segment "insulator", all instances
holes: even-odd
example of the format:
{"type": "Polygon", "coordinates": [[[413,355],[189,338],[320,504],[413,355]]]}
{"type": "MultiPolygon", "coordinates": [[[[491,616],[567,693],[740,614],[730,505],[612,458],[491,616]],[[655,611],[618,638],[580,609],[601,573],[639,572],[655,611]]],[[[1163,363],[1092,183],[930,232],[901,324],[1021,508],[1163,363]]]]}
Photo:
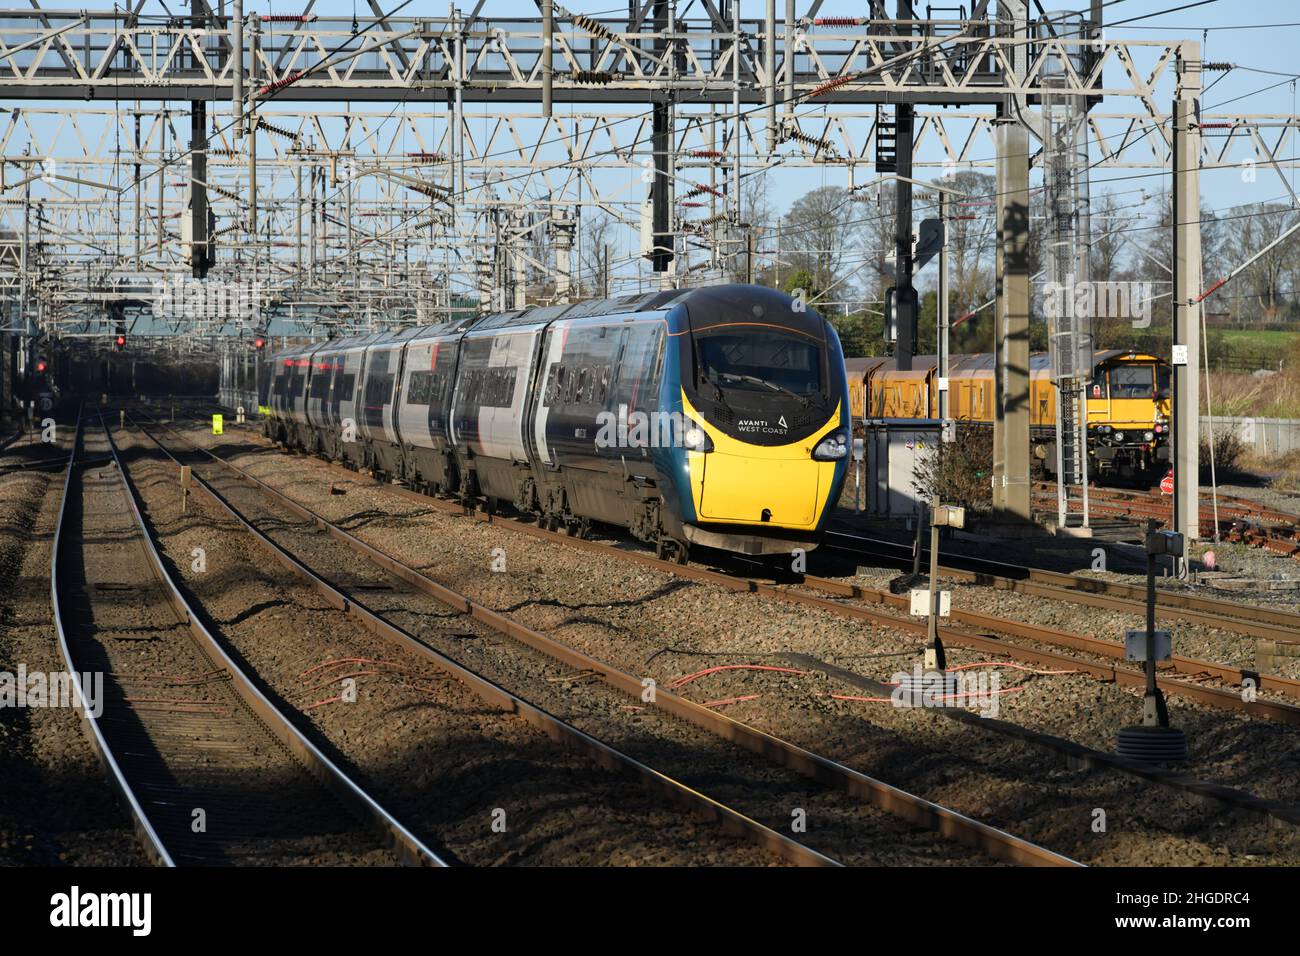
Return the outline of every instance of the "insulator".
{"type": "Polygon", "coordinates": [[[573,82],[583,84],[606,85],[612,82],[614,77],[612,73],[608,71],[586,70],[574,71],[572,75],[573,82]]]}
{"type": "Polygon", "coordinates": [[[787,132],[787,139],[797,141],[813,147],[822,151],[829,152],[833,150],[833,146],[828,140],[812,136],[801,132],[797,130],[792,129],[787,132]]]}
{"type": "Polygon", "coordinates": [[[1235,64],[1224,62],[1206,62],[1202,64],[1202,71],[1219,71],[1224,72],[1229,71],[1235,68],[1235,64]]]}
{"type": "Polygon", "coordinates": [[[721,223],[727,221],[728,215],[724,213],[719,213],[699,221],[699,225],[703,227],[721,223]]]}
{"type": "Polygon", "coordinates": [[[859,78],[859,74],[855,73],[835,78],[824,83],[817,87],[807,95],[809,99],[817,97],[856,80],[859,78]]]}
{"type": "Polygon", "coordinates": [[[233,149],[219,148],[210,148],[205,151],[208,156],[229,157],[234,157],[238,155],[238,151],[233,149]]]}
{"type": "Polygon", "coordinates": [[[692,158],[707,158],[711,159],[722,158],[726,155],[721,151],[710,149],[699,149],[688,152],[688,156],[692,158]]]}
{"type": "Polygon", "coordinates": [[[263,86],[259,90],[259,95],[264,95],[270,92],[274,92],[284,88],[302,79],[305,73],[301,71],[295,71],[278,80],[263,86]]]}
{"type": "Polygon", "coordinates": [[[405,187],[434,199],[441,200],[445,198],[445,190],[431,184],[425,184],[406,182],[402,182],[405,187]]]}
{"type": "Polygon", "coordinates": [[[236,202],[240,202],[241,198],[238,194],[211,183],[208,183],[208,190],[236,202]]]}
{"type": "Polygon", "coordinates": [[[723,194],[716,188],[703,184],[699,184],[681,196],[680,200],[688,200],[706,193],[721,198],[725,198],[723,194]]]}
{"type": "Polygon", "coordinates": [[[581,14],[575,14],[570,17],[571,22],[576,26],[600,38],[611,41],[617,39],[615,34],[598,21],[581,14]]]}
{"type": "Polygon", "coordinates": [[[258,127],[272,133],[296,142],[300,138],[300,134],[291,131],[274,125],[259,116],[258,121],[258,127]]]}
{"type": "Polygon", "coordinates": [[[679,203],[680,206],[684,208],[701,208],[705,206],[704,203],[684,201],[679,203]]]}
{"type": "Polygon", "coordinates": [[[299,15],[277,14],[261,15],[261,21],[269,23],[282,23],[286,22],[297,23],[301,23],[312,22],[318,18],[314,15],[299,15]]]}
{"type": "Polygon", "coordinates": [[[818,26],[839,27],[844,27],[859,26],[865,22],[862,18],[839,16],[833,16],[831,17],[819,17],[814,19],[814,25],[818,26]]]}
{"type": "Polygon", "coordinates": [[[420,163],[441,163],[446,161],[446,155],[436,152],[408,152],[406,155],[407,158],[420,163]]]}

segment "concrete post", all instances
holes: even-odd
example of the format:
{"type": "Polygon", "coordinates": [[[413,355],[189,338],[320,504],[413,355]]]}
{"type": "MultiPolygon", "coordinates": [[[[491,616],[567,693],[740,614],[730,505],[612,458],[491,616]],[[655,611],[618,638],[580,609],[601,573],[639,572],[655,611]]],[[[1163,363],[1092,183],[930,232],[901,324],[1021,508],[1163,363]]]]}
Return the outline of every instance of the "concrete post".
{"type": "MultiPolygon", "coordinates": [[[[1181,45],[1178,63],[1178,80],[1173,111],[1173,252],[1173,448],[1174,462],[1173,529],[1183,535],[1185,543],[1195,541],[1199,535],[1199,422],[1200,312],[1199,293],[1201,257],[1199,166],[1201,138],[1197,122],[1202,85],[1200,43],[1188,40],[1181,45]]],[[[1180,577],[1186,574],[1186,556],[1178,560],[1180,577]]]]}
{"type": "Polygon", "coordinates": [[[1002,254],[999,313],[995,334],[995,423],[1001,418],[1000,437],[995,427],[995,440],[1002,438],[1001,500],[995,499],[995,511],[1001,519],[1011,522],[1028,521],[1031,515],[1029,475],[1030,451],[1029,351],[1030,277],[1028,250],[1029,228],[1029,134],[1022,124],[1011,122],[1002,124],[997,133],[998,143],[999,246],[1002,254]]]}

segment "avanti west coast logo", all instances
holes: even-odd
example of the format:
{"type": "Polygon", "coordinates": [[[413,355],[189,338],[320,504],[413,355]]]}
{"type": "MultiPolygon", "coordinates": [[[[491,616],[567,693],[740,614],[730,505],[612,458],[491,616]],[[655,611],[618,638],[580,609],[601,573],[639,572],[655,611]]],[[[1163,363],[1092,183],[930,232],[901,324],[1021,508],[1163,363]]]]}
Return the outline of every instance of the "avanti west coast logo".
{"type": "Polygon", "coordinates": [[[779,434],[788,434],[789,427],[783,414],[775,424],[766,419],[739,419],[736,424],[737,431],[744,433],[779,434]]]}
{"type": "Polygon", "coordinates": [[[151,893],[83,893],[77,885],[73,885],[68,893],[56,893],[51,898],[50,925],[57,928],[77,928],[126,927],[131,929],[134,936],[148,936],[151,931],[151,893]]]}
{"type": "Polygon", "coordinates": [[[62,671],[54,672],[28,671],[25,664],[20,663],[16,672],[0,671],[0,708],[76,708],[84,705],[88,716],[97,719],[103,712],[103,672],[70,673],[62,671]]]}

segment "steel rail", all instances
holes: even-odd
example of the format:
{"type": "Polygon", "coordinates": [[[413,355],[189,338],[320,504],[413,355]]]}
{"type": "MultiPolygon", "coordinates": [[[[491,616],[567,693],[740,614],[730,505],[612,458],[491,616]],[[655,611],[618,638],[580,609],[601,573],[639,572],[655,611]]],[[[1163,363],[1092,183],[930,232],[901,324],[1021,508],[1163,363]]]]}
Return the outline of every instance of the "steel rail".
{"type": "MultiPolygon", "coordinates": [[[[807,846],[641,762],[529,702],[448,657],[330,583],[259,529],[204,478],[192,472],[191,479],[216,505],[240,525],[285,568],[305,581],[333,607],[355,618],[371,632],[418,655],[470,688],[487,703],[505,713],[515,714],[557,742],[583,753],[600,767],[630,775],[648,789],[721,824],[729,832],[747,838],[784,859],[801,866],[840,866],[840,862],[807,846]]],[[[280,505],[334,535],[390,572],[421,588],[452,608],[526,644],[535,633],[425,578],[414,570],[378,552],[328,522],[216,456],[211,456],[274,498],[280,505]]],[[[140,431],[174,462],[179,460],[143,426],[140,431]]],[[[639,699],[644,688],[637,680],[633,692],[639,699]]],[[[585,669],[585,664],[573,663],[577,669],[585,669]]]]}
{"type": "MultiPolygon", "coordinates": [[[[939,710],[945,717],[1032,743],[1062,755],[1071,767],[1103,768],[1131,774],[1198,797],[1211,799],[1271,822],[1300,825],[1300,811],[1292,805],[1265,799],[1251,793],[1089,748],[1067,739],[1031,730],[1012,723],[978,716],[958,708],[944,708],[939,710]]],[[[768,594],[774,586],[753,579],[737,587],[737,577],[681,565],[636,552],[630,552],[543,529],[517,520],[479,512],[472,517],[485,523],[501,525],[519,533],[583,550],[599,551],[673,575],[700,578],[732,590],[768,594]]],[[[819,670],[847,682],[883,695],[891,689],[869,678],[803,655],[786,655],[797,666],[819,670]]],[[[399,486],[385,485],[385,489],[450,514],[464,515],[462,506],[399,486]]],[[[806,576],[803,581],[826,581],[839,596],[853,596],[854,585],[806,576]]],[[[1040,662],[1078,663],[1076,658],[1057,656],[1040,662]]],[[[1006,644],[986,645],[996,652],[1009,653],[1006,644]]],[[[339,464],[324,462],[354,476],[358,473],[339,464]]],[[[1112,669],[1100,669],[1094,675],[1106,680],[1112,669]]],[[[988,621],[1009,625],[1019,624],[982,615],[988,621]]],[[[898,618],[880,617],[881,622],[895,623],[898,618]]],[[[1193,663],[1212,668],[1220,666],[1200,661],[1193,663]]]]}
{"type": "MultiPolygon", "coordinates": [[[[1238,496],[1219,494],[1217,498],[1220,515],[1261,519],[1287,525],[1300,524],[1300,515],[1262,507],[1262,502],[1238,496]]],[[[1145,506],[1158,506],[1165,505],[1164,499],[1151,491],[1090,487],[1089,492],[1094,501],[1098,497],[1114,502],[1130,502],[1145,506]]],[[[1204,499],[1200,507],[1202,519],[1212,524],[1214,520],[1213,506],[1204,499]]],[[[1044,482],[1035,482],[1032,489],[1037,493],[1055,493],[1055,484],[1044,482]]],[[[1071,492],[1079,492],[1079,485],[1070,485],[1071,492]]]]}
{"type": "MultiPolygon", "coordinates": [[[[665,690],[656,687],[652,705],[812,779],[836,787],[914,825],[933,830],[947,838],[982,851],[997,860],[1026,866],[1081,866],[1077,861],[903,790],[665,690]]],[[[643,680],[521,624],[445,586],[366,543],[313,511],[213,452],[176,435],[190,447],[224,467],[296,515],[312,523],[368,559],[441,602],[574,669],[595,673],[612,687],[643,701],[643,680]]],[[[736,590],[752,590],[732,577],[673,564],[674,573],[713,575],[736,590]]],[[[226,511],[256,534],[261,534],[210,486],[201,485],[226,511]]],[[[600,546],[545,530],[520,525],[543,536],[582,545],[600,546]]],[[[287,564],[303,567],[279,546],[262,536],[287,564]]],[[[351,607],[356,602],[322,581],[338,600],[351,607]]],[[[661,563],[658,559],[629,552],[619,552],[633,559],[644,559],[653,566],[661,563]]],[[[409,490],[393,488],[426,503],[436,500],[409,490]]],[[[401,631],[366,610],[365,614],[393,632],[401,631]]],[[[161,448],[162,442],[143,430],[161,448]]],[[[165,424],[155,423],[174,434],[165,424]]]]}
{"type": "Polygon", "coordinates": [[[272,734],[322,785],[336,796],[342,804],[379,834],[402,863],[443,867],[449,864],[417,837],[320,750],[256,685],[226,651],[222,643],[211,633],[186,599],[162,560],[152,531],[143,516],[142,498],[120,458],[109,427],[104,425],[112,458],[127,494],[131,512],[155,576],[176,612],[181,616],[199,645],[230,678],[230,685],[244,704],[272,734]]]}
{"type": "MultiPolygon", "coordinates": [[[[1193,777],[1179,772],[1088,747],[1070,740],[956,707],[934,708],[942,716],[986,732],[999,733],[1051,750],[1064,757],[1067,765],[1072,768],[1102,769],[1127,773],[1200,798],[1216,800],[1237,810],[1248,812],[1266,821],[1300,826],[1300,807],[1279,801],[1265,799],[1251,793],[1193,777]]],[[[873,679],[804,654],[789,654],[784,657],[797,667],[819,671],[879,696],[888,696],[894,688],[873,679]]]]}
{"type": "MultiPolygon", "coordinates": [[[[70,680],[75,692],[76,706],[89,741],[108,777],[111,786],[117,791],[129,814],[147,857],[156,865],[171,867],[176,865],[128,780],[99,725],[99,718],[92,714],[79,684],[70,680]]],[[[64,624],[58,570],[63,539],[63,529],[74,472],[81,443],[83,410],[79,406],[71,451],[68,457],[63,488],[51,546],[50,581],[53,620],[66,670],[70,678],[78,673],[64,624]]]]}
{"type": "MultiPolygon", "coordinates": [[[[944,716],[1033,743],[1063,755],[1071,767],[1098,767],[1128,773],[1201,798],[1212,799],[1273,822],[1300,826],[1300,811],[1293,806],[1166,769],[1150,766],[1004,721],[978,717],[958,708],[942,709],[944,716]]],[[[491,524],[502,524],[513,531],[584,550],[611,552],[614,556],[683,577],[701,577],[730,589],[769,594],[773,586],[753,579],[738,587],[736,577],[684,566],[636,552],[630,552],[543,529],[515,519],[502,519],[480,511],[474,513],[474,519],[491,524]]],[[[797,665],[818,669],[858,686],[882,693],[889,689],[871,679],[802,655],[787,655],[797,665]]],[[[397,485],[384,485],[385,489],[447,513],[464,514],[462,506],[397,485]]],[[[894,596],[827,579],[805,576],[802,580],[814,587],[823,582],[838,596],[881,595],[893,602],[894,596]]],[[[971,615],[986,623],[1023,627],[1039,640],[1055,634],[1076,638],[1080,636],[982,615],[971,615]]],[[[1216,664],[1179,657],[1175,659],[1197,667],[1229,681],[1233,675],[1256,676],[1249,671],[1239,671],[1216,664]]],[[[1264,688],[1281,692],[1295,691],[1295,681],[1263,675],[1264,688]]],[[[1043,658],[1042,663],[1078,664],[1075,658],[1060,656],[1043,658]]],[[[1095,649],[1092,641],[1122,650],[1121,646],[1085,637],[1083,649],[1095,649]]],[[[1114,669],[1101,668],[1092,675],[1113,680],[1114,669]]],[[[1008,654],[1006,644],[987,644],[986,649],[1008,654]]],[[[327,465],[356,476],[355,470],[326,460],[327,465]]],[[[882,617],[881,622],[897,622],[898,618],[882,617]]],[[[208,456],[225,461],[206,449],[202,449],[208,456]]],[[[906,599],[899,599],[897,606],[906,606],[906,599]]],[[[1107,656],[1117,656],[1107,651],[1097,650],[1107,656]]]]}
{"type": "MultiPolygon", "coordinates": [[[[841,617],[852,617],[914,633],[926,633],[926,624],[828,600],[761,581],[673,563],[633,551],[608,549],[625,559],[665,570],[671,565],[672,573],[717,584],[732,591],[747,591],[828,611],[841,617]]],[[[939,627],[945,641],[1049,666],[1074,668],[1103,681],[1137,687],[1145,684],[1145,676],[1139,670],[1105,665],[1005,641],[948,626],[939,627]]],[[[1300,707],[1275,701],[1243,700],[1241,694],[1161,676],[1156,681],[1164,691],[1220,709],[1240,710],[1285,723],[1300,724],[1300,707]]],[[[953,611],[972,626],[1092,652],[1111,658],[1123,658],[1123,649],[1119,645],[1042,626],[966,611],[953,611]]],[[[1300,681],[1181,656],[1174,662],[1174,670],[1186,674],[1209,674],[1232,684],[1253,678],[1258,689],[1300,697],[1300,681]]],[[[840,596],[905,607],[905,598],[816,577],[840,596]]],[[[585,550],[602,549],[606,546],[519,522],[510,523],[526,535],[564,542],[585,550]]],[[[390,490],[444,511],[464,514],[460,506],[394,484],[390,490]]],[[[1108,607],[1128,607],[1113,599],[1083,593],[1080,603],[1108,607]]],[[[229,467],[236,467],[204,448],[199,450],[229,467]]],[[[476,512],[476,518],[491,523],[491,516],[476,512]]],[[[1285,631],[1289,641],[1297,640],[1294,633],[1285,631]]],[[[1133,613],[1144,613],[1144,605],[1138,605],[1133,613]]],[[[982,576],[971,575],[971,579],[984,583],[982,576]]],[[[1093,579],[1072,579],[1090,583],[1093,579]]]]}
{"type": "MultiPolygon", "coordinates": [[[[1138,614],[1145,614],[1145,589],[1138,586],[949,553],[939,555],[944,572],[956,578],[1002,589],[1138,614]]],[[[1300,640],[1300,614],[1275,608],[1256,607],[1197,595],[1190,595],[1157,589],[1157,615],[1290,644],[1300,640]]],[[[858,556],[865,555],[909,564],[913,561],[911,546],[877,539],[851,532],[831,530],[826,532],[825,547],[858,556]]],[[[922,546],[923,555],[928,553],[928,546],[922,546]]]]}
{"type": "MultiPolygon", "coordinates": [[[[1118,660],[1125,659],[1125,649],[1122,644],[1100,638],[1027,622],[1022,622],[954,607],[950,615],[952,619],[973,627],[1071,648],[1118,660]]],[[[1235,667],[1174,654],[1169,665],[1174,672],[1193,676],[1207,675],[1224,682],[1239,685],[1248,680],[1254,680],[1256,688],[1300,698],[1300,680],[1260,673],[1252,669],[1235,667]]],[[[910,605],[909,598],[866,587],[811,575],[804,575],[798,583],[825,594],[905,609],[910,605]]]]}

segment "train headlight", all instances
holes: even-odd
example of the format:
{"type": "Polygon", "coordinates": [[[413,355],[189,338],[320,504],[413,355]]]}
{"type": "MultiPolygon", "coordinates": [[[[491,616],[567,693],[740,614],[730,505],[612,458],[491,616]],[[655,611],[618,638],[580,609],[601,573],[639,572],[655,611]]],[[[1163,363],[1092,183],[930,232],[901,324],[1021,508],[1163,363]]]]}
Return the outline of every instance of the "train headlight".
{"type": "Polygon", "coordinates": [[[1118,442],[1122,442],[1124,439],[1124,432],[1116,430],[1112,433],[1112,437],[1114,441],[1118,442]]]}
{"type": "Polygon", "coordinates": [[[1144,440],[1148,442],[1152,441],[1154,438],[1154,432],[1148,431],[1144,433],[1144,440]]]}
{"type": "Polygon", "coordinates": [[[1101,425],[1098,430],[1103,435],[1108,435],[1112,431],[1112,427],[1108,425],[1101,425]]]}
{"type": "Polygon", "coordinates": [[[714,447],[712,440],[704,429],[688,418],[684,422],[684,427],[682,433],[682,447],[689,451],[704,453],[712,451],[714,447]]]}
{"type": "Polygon", "coordinates": [[[846,458],[848,454],[848,434],[846,430],[839,429],[826,436],[814,449],[812,453],[812,459],[819,461],[837,461],[846,458]]]}

